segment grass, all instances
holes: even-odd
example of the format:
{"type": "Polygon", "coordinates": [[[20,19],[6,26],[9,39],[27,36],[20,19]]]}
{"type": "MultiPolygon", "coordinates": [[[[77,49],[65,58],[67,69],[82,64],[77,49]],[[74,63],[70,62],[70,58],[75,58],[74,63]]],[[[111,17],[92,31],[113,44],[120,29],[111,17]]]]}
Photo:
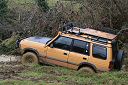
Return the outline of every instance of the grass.
{"type": "Polygon", "coordinates": [[[22,81],[18,80],[14,80],[8,81],[10,80],[3,80],[5,81],[0,81],[0,85],[38,85],[33,82],[31,81],[24,81],[26,80],[22,81]]]}
{"type": "MultiPolygon", "coordinates": [[[[70,1],[66,0],[61,0],[61,2],[62,2],[64,6],[72,6],[73,10],[76,11],[78,11],[81,6],[79,3],[73,3],[76,1],[72,1],[72,5],[71,5],[70,1]]],[[[50,7],[56,6],[55,5],[57,2],[58,1],[60,0],[47,0],[48,3],[50,7]]]]}
{"type": "MultiPolygon", "coordinates": [[[[10,9],[17,7],[18,7],[28,10],[36,4],[36,0],[9,0],[8,5],[10,9]]],[[[51,6],[51,8],[54,7],[57,2],[58,1],[60,0],[47,0],[47,2],[50,8],[51,6]]],[[[79,3],[76,3],[72,5],[73,6],[73,10],[78,11],[80,7],[81,7],[79,3]]],[[[64,3],[64,6],[68,6],[66,5],[70,6],[71,5],[70,2],[70,1],[61,0],[62,3],[64,3]]]]}
{"type": "Polygon", "coordinates": [[[107,85],[126,85],[128,82],[128,72],[121,71],[115,72],[117,71],[113,72],[108,72],[93,74],[79,74],[77,71],[68,69],[66,68],[60,67],[54,66],[56,67],[48,66],[47,66],[38,65],[34,66],[28,69],[26,69],[20,73],[17,74],[18,77],[22,78],[21,80],[15,79],[6,80],[2,80],[0,81],[0,85],[104,85],[102,84],[107,85]]]}
{"type": "Polygon", "coordinates": [[[31,3],[31,4],[35,3],[35,0],[10,0],[8,1],[14,2],[18,4],[20,4],[31,3]]]}
{"type": "Polygon", "coordinates": [[[50,7],[55,6],[55,4],[58,3],[56,2],[60,0],[47,0],[48,3],[50,7]]]}
{"type": "Polygon", "coordinates": [[[35,0],[9,0],[8,3],[8,7],[9,9],[13,9],[13,10],[17,8],[17,11],[20,11],[22,9],[23,10],[27,10],[28,11],[32,9],[33,7],[34,5],[35,7],[35,0]]]}
{"type": "MultiPolygon", "coordinates": [[[[31,4],[35,4],[36,2],[36,0],[9,0],[9,3],[12,3],[10,2],[15,3],[21,5],[31,4]]],[[[47,1],[49,5],[50,6],[54,6],[55,5],[57,1],[60,1],[58,0],[47,0],[47,1]]]]}

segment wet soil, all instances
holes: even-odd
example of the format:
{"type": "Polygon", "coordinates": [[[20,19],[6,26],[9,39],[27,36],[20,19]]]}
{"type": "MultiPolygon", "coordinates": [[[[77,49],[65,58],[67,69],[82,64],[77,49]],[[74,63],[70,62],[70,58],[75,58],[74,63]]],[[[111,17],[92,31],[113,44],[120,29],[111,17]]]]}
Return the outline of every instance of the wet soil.
{"type": "MultiPolygon", "coordinates": [[[[37,81],[41,79],[36,78],[32,78],[24,77],[19,76],[19,74],[25,72],[27,70],[31,70],[35,68],[29,66],[25,66],[21,64],[19,59],[17,59],[13,58],[15,59],[7,62],[6,60],[1,62],[0,63],[0,80],[7,80],[5,79],[10,80],[14,80],[12,79],[17,80],[32,80],[33,82],[33,80],[37,81]]],[[[123,70],[126,71],[128,71],[128,58],[125,58],[124,65],[125,63],[125,66],[123,70]]]]}

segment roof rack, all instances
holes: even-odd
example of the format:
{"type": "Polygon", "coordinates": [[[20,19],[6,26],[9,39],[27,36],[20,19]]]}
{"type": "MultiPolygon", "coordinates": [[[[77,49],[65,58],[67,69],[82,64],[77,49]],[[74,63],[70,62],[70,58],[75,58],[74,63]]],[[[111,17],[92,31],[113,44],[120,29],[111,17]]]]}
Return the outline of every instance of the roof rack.
{"type": "Polygon", "coordinates": [[[92,40],[91,41],[103,43],[108,43],[108,41],[112,41],[115,37],[116,38],[117,35],[115,35],[103,32],[92,29],[88,28],[84,29],[76,27],[74,27],[70,29],[64,31],[64,33],[68,33],[77,35],[78,36],[83,37],[82,35],[86,35],[88,37],[84,37],[85,38],[92,40]]]}

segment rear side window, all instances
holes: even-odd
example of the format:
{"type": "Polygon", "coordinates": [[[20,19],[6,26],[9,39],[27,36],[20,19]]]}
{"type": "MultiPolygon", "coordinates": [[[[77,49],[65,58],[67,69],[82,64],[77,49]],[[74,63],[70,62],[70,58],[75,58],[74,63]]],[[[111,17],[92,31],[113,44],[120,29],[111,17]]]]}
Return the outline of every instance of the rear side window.
{"type": "Polygon", "coordinates": [[[75,39],[71,50],[72,52],[76,52],[82,54],[89,55],[89,43],[84,41],[76,40],[75,39]]]}
{"type": "Polygon", "coordinates": [[[66,50],[70,50],[70,46],[72,42],[72,39],[65,37],[60,37],[53,43],[53,47],[66,50]]]}
{"type": "Polygon", "coordinates": [[[103,46],[95,44],[93,46],[93,57],[106,60],[107,58],[107,48],[103,46]]]}

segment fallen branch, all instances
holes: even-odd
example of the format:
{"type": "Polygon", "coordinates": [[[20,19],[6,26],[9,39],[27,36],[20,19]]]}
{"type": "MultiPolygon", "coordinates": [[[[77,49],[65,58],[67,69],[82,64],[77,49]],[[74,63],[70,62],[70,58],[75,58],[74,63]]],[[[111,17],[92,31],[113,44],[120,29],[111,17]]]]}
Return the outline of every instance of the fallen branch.
{"type": "Polygon", "coordinates": [[[122,29],[116,34],[119,35],[124,31],[128,30],[128,28],[123,28],[125,29],[122,29]]]}

